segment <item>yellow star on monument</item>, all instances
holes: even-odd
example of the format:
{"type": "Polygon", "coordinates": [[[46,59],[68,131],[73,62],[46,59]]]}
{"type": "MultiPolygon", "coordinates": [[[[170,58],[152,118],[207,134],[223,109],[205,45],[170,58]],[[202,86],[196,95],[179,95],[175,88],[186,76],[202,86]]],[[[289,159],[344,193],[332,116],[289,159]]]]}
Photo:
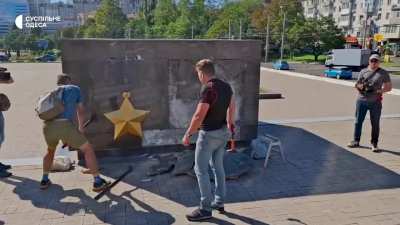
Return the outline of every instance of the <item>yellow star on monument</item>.
{"type": "Polygon", "coordinates": [[[135,109],[129,99],[130,93],[125,91],[122,95],[124,99],[119,110],[104,114],[115,126],[114,136],[114,140],[115,140],[124,135],[128,133],[135,136],[143,137],[141,123],[145,118],[150,111],[139,110],[135,109]]]}

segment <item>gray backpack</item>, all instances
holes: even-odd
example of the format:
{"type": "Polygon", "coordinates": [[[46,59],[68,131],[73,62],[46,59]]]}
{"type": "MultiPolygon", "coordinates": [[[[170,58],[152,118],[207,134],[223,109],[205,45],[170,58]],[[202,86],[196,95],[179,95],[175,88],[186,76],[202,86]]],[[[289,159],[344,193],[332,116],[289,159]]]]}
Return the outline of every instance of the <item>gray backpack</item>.
{"type": "Polygon", "coordinates": [[[64,106],[62,100],[63,92],[63,88],[61,87],[57,87],[57,88],[51,91],[40,97],[37,103],[35,110],[36,111],[39,118],[46,121],[54,119],[59,115],[64,112],[64,106]]]}

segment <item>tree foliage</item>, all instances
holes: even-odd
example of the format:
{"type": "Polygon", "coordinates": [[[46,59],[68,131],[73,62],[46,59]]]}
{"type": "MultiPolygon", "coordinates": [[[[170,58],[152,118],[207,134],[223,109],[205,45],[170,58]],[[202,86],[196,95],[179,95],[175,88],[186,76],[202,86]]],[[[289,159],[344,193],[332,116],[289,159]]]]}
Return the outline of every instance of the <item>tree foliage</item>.
{"type": "Polygon", "coordinates": [[[250,24],[250,15],[255,12],[256,9],[262,6],[262,1],[258,0],[243,0],[241,1],[228,3],[222,10],[217,19],[210,28],[207,33],[207,37],[212,38],[223,37],[230,38],[228,34],[229,32],[229,26],[231,29],[231,35],[239,36],[240,22],[242,26],[242,32],[247,30],[250,24]]]}
{"type": "Polygon", "coordinates": [[[101,4],[94,17],[94,24],[88,26],[85,32],[85,37],[109,38],[120,38],[124,37],[125,31],[124,29],[127,22],[127,19],[120,8],[119,8],[116,0],[103,0],[101,4]]]}
{"type": "Polygon", "coordinates": [[[329,51],[331,49],[342,48],[345,42],[343,33],[335,24],[331,18],[326,17],[318,20],[314,19],[309,19],[304,21],[304,23],[294,25],[288,32],[288,38],[290,41],[289,45],[291,49],[307,49],[311,50],[316,62],[318,60],[318,56],[325,52],[329,51]]]}

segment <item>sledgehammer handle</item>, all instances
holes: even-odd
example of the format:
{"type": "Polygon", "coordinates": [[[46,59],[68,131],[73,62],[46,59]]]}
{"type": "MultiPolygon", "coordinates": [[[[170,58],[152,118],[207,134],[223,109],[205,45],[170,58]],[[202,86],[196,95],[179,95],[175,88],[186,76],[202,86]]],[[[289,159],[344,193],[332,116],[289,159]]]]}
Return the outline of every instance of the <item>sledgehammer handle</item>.
{"type": "Polygon", "coordinates": [[[230,127],[231,134],[231,138],[229,142],[230,142],[230,149],[228,151],[234,152],[236,147],[235,145],[234,134],[235,136],[234,127],[232,124],[230,127]]]}

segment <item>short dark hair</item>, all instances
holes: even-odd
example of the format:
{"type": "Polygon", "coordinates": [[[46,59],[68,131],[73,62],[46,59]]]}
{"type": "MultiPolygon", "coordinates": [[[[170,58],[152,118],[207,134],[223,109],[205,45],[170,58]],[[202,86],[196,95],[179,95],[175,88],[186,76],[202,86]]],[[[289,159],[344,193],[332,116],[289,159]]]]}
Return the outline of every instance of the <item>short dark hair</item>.
{"type": "Polygon", "coordinates": [[[72,79],[71,78],[69,75],[65,74],[61,74],[57,76],[57,85],[65,85],[70,83],[72,79]]]}
{"type": "Polygon", "coordinates": [[[196,69],[208,75],[213,75],[215,74],[215,70],[213,61],[209,59],[202,59],[196,63],[196,69]]]}

